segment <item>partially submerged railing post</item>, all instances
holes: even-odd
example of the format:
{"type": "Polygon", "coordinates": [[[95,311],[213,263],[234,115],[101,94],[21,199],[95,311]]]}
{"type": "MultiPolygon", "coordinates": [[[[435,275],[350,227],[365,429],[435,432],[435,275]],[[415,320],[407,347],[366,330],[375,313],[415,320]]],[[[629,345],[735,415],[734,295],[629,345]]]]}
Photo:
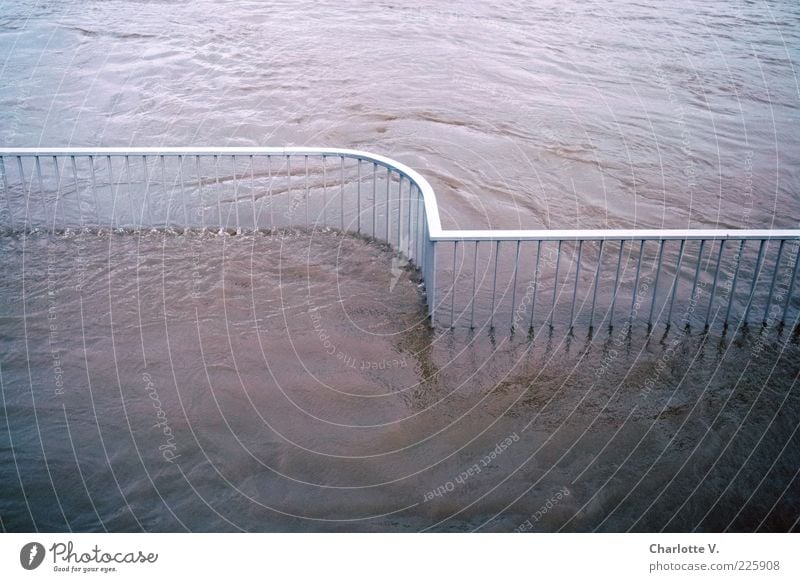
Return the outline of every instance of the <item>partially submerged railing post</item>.
{"type": "Polygon", "coordinates": [[[432,240],[428,237],[428,250],[426,254],[426,259],[430,266],[428,270],[427,276],[425,276],[425,286],[427,298],[429,319],[431,328],[435,326],[436,296],[436,241],[432,240]]]}

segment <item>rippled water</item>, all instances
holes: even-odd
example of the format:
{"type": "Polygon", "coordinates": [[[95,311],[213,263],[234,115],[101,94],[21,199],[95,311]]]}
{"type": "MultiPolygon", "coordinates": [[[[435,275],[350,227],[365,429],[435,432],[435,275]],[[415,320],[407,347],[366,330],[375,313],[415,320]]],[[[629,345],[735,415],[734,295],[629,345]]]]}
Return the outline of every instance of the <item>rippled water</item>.
{"type": "Polygon", "coordinates": [[[431,2],[294,2],[289,5],[258,2],[10,2],[0,16],[0,48],[6,57],[0,78],[0,142],[10,145],[323,145],[357,147],[391,155],[424,172],[442,199],[445,225],[514,227],[641,226],[698,227],[796,226],[798,219],[798,82],[796,74],[800,11],[794,2],[712,1],[673,5],[624,1],[583,3],[544,0],[457,7],[431,2]]]}
{"type": "MultiPolygon", "coordinates": [[[[421,296],[413,273],[383,246],[333,233],[280,233],[234,236],[200,233],[91,233],[0,237],[0,374],[3,408],[0,436],[0,525],[6,530],[569,530],[786,530],[798,527],[798,344],[789,329],[755,329],[722,337],[676,331],[648,339],[641,328],[588,334],[544,329],[533,338],[431,332],[422,324],[421,296]]],[[[401,160],[422,172],[434,186],[447,227],[795,227],[800,219],[797,55],[800,38],[800,8],[792,2],[699,2],[673,7],[641,2],[508,2],[455,7],[437,3],[5,2],[0,18],[0,144],[9,146],[108,145],[328,145],[369,150],[401,160]]]]}

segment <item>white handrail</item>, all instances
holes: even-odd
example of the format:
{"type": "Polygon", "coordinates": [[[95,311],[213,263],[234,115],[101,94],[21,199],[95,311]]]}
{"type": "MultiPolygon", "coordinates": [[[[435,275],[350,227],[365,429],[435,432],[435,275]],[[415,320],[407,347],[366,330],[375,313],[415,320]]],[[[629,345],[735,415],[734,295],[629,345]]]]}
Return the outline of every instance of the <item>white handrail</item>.
{"type": "Polygon", "coordinates": [[[510,241],[525,240],[529,241],[608,240],[777,240],[800,238],[800,229],[626,229],[554,229],[550,230],[442,230],[436,241],[510,241]]]}
{"type": "Polygon", "coordinates": [[[68,148],[0,148],[0,156],[131,156],[135,155],[164,156],[264,155],[277,156],[297,155],[336,156],[365,160],[392,169],[415,183],[422,194],[428,221],[428,229],[432,239],[442,233],[437,203],[433,189],[424,177],[408,166],[387,157],[364,151],[342,148],[298,147],[96,147],[68,148]]]}
{"type": "MultiPolygon", "coordinates": [[[[47,158],[71,158],[74,192],[79,192],[77,165],[82,157],[107,159],[107,185],[114,185],[112,158],[124,157],[129,208],[112,209],[111,225],[141,227],[145,208],[149,214],[147,164],[143,165],[144,189],[138,193],[128,165],[131,157],[161,157],[162,183],[166,157],[180,157],[179,184],[183,193],[183,157],[196,157],[198,193],[200,188],[200,158],[233,158],[233,181],[236,185],[236,157],[286,157],[287,198],[291,189],[290,158],[305,156],[306,222],[309,218],[308,157],[322,158],[322,226],[327,226],[325,210],[325,157],[357,160],[355,231],[362,234],[361,161],[385,168],[385,229],[376,227],[376,174],[372,171],[372,228],[366,231],[395,247],[420,269],[424,282],[431,324],[439,317],[438,310],[449,306],[451,327],[455,321],[459,277],[472,277],[472,290],[460,315],[468,311],[471,328],[475,318],[479,259],[491,284],[491,308],[488,319],[491,328],[507,293],[510,297],[513,330],[524,317],[519,308],[527,309],[529,325],[533,326],[537,292],[546,276],[552,289],[548,316],[551,326],[564,276],[573,277],[569,323],[573,326],[581,273],[588,273],[593,282],[589,326],[593,325],[599,287],[611,285],[611,323],[620,288],[633,298],[632,313],[641,289],[650,289],[648,325],[652,322],[658,298],[665,305],[668,325],[676,302],[681,297],[696,302],[704,285],[710,289],[705,306],[705,326],[716,307],[724,307],[726,327],[737,293],[745,322],[756,300],[764,298],[763,323],[774,315],[782,324],[795,309],[794,283],[800,268],[800,229],[655,229],[443,230],[434,189],[423,176],[408,166],[387,157],[360,150],[341,148],[299,147],[31,147],[25,148],[0,148],[1,183],[12,228],[15,216],[5,159],[16,157],[18,179],[29,184],[23,190],[25,219],[30,226],[43,220],[36,216],[41,206],[47,227],[55,229],[62,190],[58,162],[52,170],[56,177],[55,195],[45,193],[44,164],[47,158]],[[536,245],[536,267],[518,305],[518,277],[532,258],[522,253],[521,244],[536,245]],[[652,286],[640,270],[653,240],[658,243],[652,286]],[[621,276],[623,254],[636,262],[633,284],[621,276]],[[398,175],[396,198],[390,202],[391,175],[398,175]],[[736,287],[737,279],[748,282],[746,296],[736,287]],[[546,260],[542,253],[544,243],[558,243],[544,249],[556,255],[546,260]],[[681,266],[692,260],[694,273],[683,273],[681,266]],[[26,175],[22,158],[35,158],[26,175]],[[731,284],[725,280],[728,263],[734,272],[731,284]],[[610,259],[603,254],[604,244],[616,254],[610,259]],[[498,276],[508,276],[508,283],[498,286],[498,276]],[[670,288],[659,288],[659,281],[665,277],[670,288]],[[407,197],[403,198],[403,180],[408,180],[407,197]],[[561,253],[562,247],[571,248],[575,255],[561,253]],[[458,262],[472,262],[472,270],[458,262]],[[614,272],[613,280],[607,280],[609,269],[614,272]],[[756,248],[747,241],[759,241],[755,258],[756,248]],[[37,189],[39,198],[29,205],[37,189]],[[769,284],[768,294],[759,285],[769,284]]],[[[340,228],[345,229],[345,184],[342,164],[339,194],[340,228]]],[[[95,197],[95,216],[99,220],[95,166],[92,160],[89,186],[95,197]]],[[[253,196],[251,217],[253,228],[260,227],[253,196]]],[[[217,202],[217,228],[225,225],[219,198],[217,202]]],[[[240,204],[233,205],[237,230],[240,225],[240,204]]],[[[61,226],[67,228],[69,220],[62,209],[61,226]]],[[[270,226],[274,228],[272,200],[269,205],[270,226]]],[[[187,214],[187,198],[182,198],[184,218],[187,214]]],[[[173,199],[171,194],[166,207],[166,217],[173,199]]],[[[80,211],[81,194],[76,199],[80,211]]]]}

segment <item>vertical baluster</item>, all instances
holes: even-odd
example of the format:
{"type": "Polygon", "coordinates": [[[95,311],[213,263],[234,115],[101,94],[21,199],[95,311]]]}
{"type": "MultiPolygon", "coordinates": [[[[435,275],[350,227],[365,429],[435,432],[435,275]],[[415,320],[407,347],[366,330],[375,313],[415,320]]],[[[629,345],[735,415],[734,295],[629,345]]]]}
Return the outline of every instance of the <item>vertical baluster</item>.
{"type": "Polygon", "coordinates": [[[64,227],[65,231],[70,222],[70,217],[68,216],[69,208],[67,204],[67,195],[66,191],[67,185],[63,182],[67,182],[67,156],[52,156],[56,166],[56,171],[58,182],[58,197],[57,199],[61,208],[61,223],[64,227]]]}
{"type": "Polygon", "coordinates": [[[4,157],[0,155],[0,173],[2,173],[3,181],[4,194],[9,214],[9,225],[11,230],[15,229],[14,228],[14,218],[13,207],[11,201],[9,189],[8,179],[5,164],[4,157]]]}
{"type": "Polygon", "coordinates": [[[667,327],[671,324],[671,315],[673,310],[673,306],[676,294],[680,279],[682,262],[683,256],[684,254],[685,240],[681,240],[680,244],[679,253],[676,269],[675,277],[673,283],[669,305],[668,314],[666,322],[667,327]]]}
{"type": "Polygon", "coordinates": [[[287,189],[286,196],[287,200],[286,205],[287,210],[286,214],[287,222],[284,226],[285,229],[293,225],[293,211],[292,207],[291,184],[291,156],[286,154],[286,181],[287,179],[286,188],[287,189]]]}
{"type": "Polygon", "coordinates": [[[404,251],[408,260],[413,261],[413,246],[414,244],[412,228],[412,216],[413,212],[412,199],[414,188],[414,183],[410,181],[409,184],[409,190],[407,200],[406,215],[406,242],[404,251]]]}
{"type": "Polygon", "coordinates": [[[270,227],[272,233],[275,229],[274,204],[273,187],[273,182],[271,168],[271,162],[272,156],[268,154],[267,158],[268,172],[268,180],[267,197],[269,202],[270,214],[270,227]]]}
{"type": "MultiPolygon", "coordinates": [[[[58,159],[55,155],[53,157],[56,179],[56,196],[53,215],[52,230],[54,232],[58,214],[59,204],[61,200],[61,173],[59,168],[58,159]]],[[[62,205],[62,219],[63,217],[62,226],[65,231],[66,229],[66,213],[62,205]]]]}
{"type": "Polygon", "coordinates": [[[421,192],[418,192],[417,205],[417,216],[416,233],[417,243],[419,247],[415,253],[416,257],[420,257],[422,252],[422,245],[421,226],[424,220],[423,215],[424,210],[422,196],[421,192]]]}
{"type": "Polygon", "coordinates": [[[200,206],[201,222],[201,227],[204,231],[207,226],[206,224],[205,213],[205,207],[203,199],[202,182],[202,175],[200,165],[200,156],[195,156],[197,177],[198,193],[199,202],[200,206]]]}
{"type": "MultiPolygon", "coordinates": [[[[139,213],[139,223],[140,227],[144,225],[145,217],[145,211],[147,211],[149,217],[148,188],[149,182],[147,161],[146,156],[142,155],[142,160],[143,172],[142,170],[144,191],[143,194],[143,204],[139,213]]],[[[149,220],[148,223],[152,224],[149,220]]]]}
{"type": "Polygon", "coordinates": [[[184,217],[184,230],[190,228],[190,222],[188,216],[188,211],[185,188],[185,182],[183,172],[183,168],[185,156],[180,154],[179,159],[179,166],[178,170],[179,176],[180,193],[184,217]]]}
{"type": "Polygon", "coordinates": [[[470,329],[474,329],[474,324],[475,304],[477,299],[476,292],[477,266],[478,253],[478,249],[479,241],[475,240],[474,250],[473,271],[472,297],[471,302],[471,312],[470,329]]]}
{"type": "Polygon", "coordinates": [[[309,205],[310,190],[309,189],[309,174],[308,159],[308,155],[305,155],[305,161],[304,159],[305,169],[305,225],[306,227],[310,226],[309,205]]]}
{"type": "Polygon", "coordinates": [[[428,284],[427,273],[426,269],[427,267],[428,248],[427,241],[427,226],[426,222],[423,216],[422,227],[422,232],[421,241],[422,245],[421,260],[421,268],[426,289],[428,284]]]}
{"type": "Polygon", "coordinates": [[[718,278],[724,246],[726,240],[722,239],[720,242],[715,270],[710,297],[705,320],[705,327],[708,327],[710,315],[715,295],[718,278]]]}
{"type": "Polygon", "coordinates": [[[152,228],[154,224],[149,201],[149,174],[147,157],[143,155],[142,157],[143,169],[144,185],[145,189],[144,194],[144,207],[142,210],[140,224],[144,221],[144,215],[146,209],[148,220],[148,226],[152,228]]]}
{"type": "Polygon", "coordinates": [[[490,317],[490,324],[489,328],[494,330],[493,319],[494,321],[495,308],[496,286],[498,269],[499,253],[499,246],[500,242],[498,239],[495,243],[495,256],[494,267],[493,280],[492,297],[492,301],[490,317]]]}
{"type": "Polygon", "coordinates": [[[639,257],[638,255],[637,265],[634,284],[632,293],[632,297],[630,315],[630,322],[632,323],[635,311],[636,300],[638,295],[638,286],[640,275],[641,266],[643,261],[645,241],[644,239],[640,241],[639,257]]]}
{"type": "Polygon", "coordinates": [[[431,274],[430,278],[431,282],[431,303],[430,310],[431,326],[435,325],[436,290],[436,241],[431,241],[430,245],[431,251],[431,274]]]}
{"type": "MultiPolygon", "coordinates": [[[[167,187],[166,176],[165,160],[165,156],[163,154],[159,156],[160,162],[161,177],[162,189],[162,196],[166,191],[167,187]]],[[[165,227],[169,227],[169,218],[171,207],[171,202],[174,196],[174,186],[169,189],[169,195],[167,199],[166,214],[165,223],[165,227]]]]}
{"type": "Polygon", "coordinates": [[[697,299],[695,295],[699,278],[700,268],[701,270],[702,257],[704,246],[705,240],[701,240],[698,252],[698,256],[697,261],[690,299],[696,303],[697,303],[697,299]]]}
{"type": "Polygon", "coordinates": [[[733,279],[730,292],[728,304],[726,311],[725,318],[723,323],[725,327],[727,327],[734,297],[738,275],[740,269],[744,247],[746,241],[744,239],[740,241],[733,279]]]}
{"type": "Polygon", "coordinates": [[[575,284],[574,285],[570,319],[570,329],[574,328],[573,327],[574,321],[574,313],[579,282],[581,260],[582,252],[583,240],[580,240],[579,243],[578,254],[576,268],[575,284]]]}
{"type": "Polygon", "coordinates": [[[255,185],[254,168],[254,156],[250,154],[250,183],[251,203],[253,219],[253,228],[254,232],[258,230],[258,217],[256,209],[255,185]]]}
{"type": "Polygon", "coordinates": [[[563,241],[559,240],[558,242],[556,267],[554,283],[554,288],[552,304],[551,308],[550,321],[550,326],[552,329],[554,320],[555,308],[558,292],[558,278],[560,265],[561,251],[563,241]]]}
{"type": "Polygon", "coordinates": [[[398,189],[398,198],[397,202],[398,206],[397,237],[397,249],[399,253],[402,249],[402,198],[403,176],[399,174],[398,189]]]}
{"type": "Polygon", "coordinates": [[[46,225],[50,223],[49,213],[48,211],[41,170],[40,158],[39,154],[34,156],[35,164],[35,168],[40,195],[42,205],[44,214],[44,220],[46,225]]]}
{"type": "Polygon", "coordinates": [[[537,247],[536,260],[534,272],[533,287],[533,292],[531,306],[529,329],[533,329],[534,314],[535,310],[537,289],[538,289],[538,277],[540,269],[540,256],[541,246],[543,241],[536,241],[537,247]]]}
{"type": "Polygon", "coordinates": [[[658,286],[663,255],[663,250],[666,242],[663,238],[660,242],[656,270],[656,277],[654,283],[650,309],[648,319],[648,326],[652,326],[652,319],[657,298],[658,286]]]}
{"type": "Polygon", "coordinates": [[[412,185],[411,178],[407,178],[408,183],[405,199],[401,195],[399,202],[400,224],[398,225],[400,234],[398,238],[400,239],[400,247],[398,250],[403,253],[408,254],[406,247],[407,240],[408,235],[406,234],[404,226],[407,221],[406,212],[408,204],[406,201],[411,197],[411,189],[412,185]]]}
{"type": "Polygon", "coordinates": [[[28,223],[28,228],[32,230],[32,221],[30,209],[31,188],[26,186],[26,181],[21,156],[17,155],[16,158],[17,160],[18,172],[20,176],[20,182],[25,200],[25,217],[28,223]]]}
{"type": "MultiPolygon", "coordinates": [[[[692,290],[689,297],[690,301],[690,307],[696,308],[697,303],[697,299],[695,295],[700,271],[705,240],[701,240],[700,242],[695,273],[692,285],[692,290]]],[[[687,310],[686,328],[688,328],[690,324],[690,318],[687,310]]]]}
{"type": "Polygon", "coordinates": [[[786,292],[786,298],[784,308],[781,319],[781,324],[785,323],[791,301],[792,293],[799,266],[800,266],[800,248],[797,247],[800,245],[796,240],[796,251],[795,262],[792,276],[789,282],[786,292]]]}
{"type": "Polygon", "coordinates": [[[412,215],[414,214],[416,205],[412,199],[412,192],[417,189],[415,188],[409,192],[407,218],[408,216],[407,229],[407,255],[410,261],[415,261],[416,241],[414,229],[415,229],[415,222],[412,215]]]}
{"type": "Polygon", "coordinates": [[[622,258],[625,240],[621,240],[618,255],[618,261],[615,274],[615,278],[613,290],[612,301],[609,318],[609,327],[613,327],[613,316],[619,288],[619,283],[621,268],[621,260],[622,258]]]}
{"type": "Polygon", "coordinates": [[[133,190],[131,173],[130,168],[130,160],[128,155],[125,155],[125,161],[126,173],[128,188],[128,194],[129,202],[131,213],[131,218],[133,225],[134,231],[136,228],[136,215],[134,202],[133,197],[134,197],[133,190]]]}
{"type": "Polygon", "coordinates": [[[357,158],[357,233],[360,234],[361,232],[361,164],[362,160],[359,158],[357,158]]]}
{"type": "Polygon", "coordinates": [[[591,309],[590,316],[589,328],[592,329],[593,325],[593,318],[595,310],[596,300],[599,283],[599,279],[601,267],[602,255],[604,242],[601,238],[598,253],[598,261],[595,275],[593,296],[591,309]]]}
{"type": "Polygon", "coordinates": [[[344,231],[344,194],[345,190],[344,167],[344,157],[340,157],[340,214],[341,230],[344,231]]]}
{"type": "MultiPolygon", "coordinates": [[[[119,220],[116,208],[116,204],[119,187],[115,188],[113,173],[113,166],[111,156],[107,154],[106,160],[109,178],[109,187],[112,200],[111,201],[112,206],[111,209],[111,215],[109,219],[109,228],[113,228],[115,225],[115,217],[116,219],[116,226],[119,227],[119,220]]],[[[93,159],[92,163],[93,181],[94,179],[94,170],[93,159]]],[[[98,222],[98,226],[100,226],[99,221],[98,222]]]]}
{"type": "Polygon", "coordinates": [[[409,189],[407,199],[407,226],[406,230],[407,234],[406,241],[406,255],[410,258],[412,254],[411,250],[412,246],[411,229],[412,198],[412,191],[416,186],[409,179],[409,189]]]}
{"type": "Polygon", "coordinates": [[[372,237],[377,239],[376,233],[377,209],[377,167],[377,163],[373,162],[372,193],[372,237]]]}
{"type": "Polygon", "coordinates": [[[516,301],[516,291],[518,274],[519,262],[520,249],[521,241],[517,239],[514,270],[513,275],[512,297],[511,320],[511,329],[513,333],[516,327],[515,313],[516,301]]]}
{"type": "MultiPolygon", "coordinates": [[[[96,219],[98,229],[101,225],[99,198],[97,194],[97,188],[94,159],[94,156],[89,156],[89,160],[91,172],[91,180],[96,219]]],[[[110,185],[110,189],[113,193],[113,182],[110,185]]],[[[110,156],[107,161],[110,165],[110,156]]]]}
{"type": "Polygon", "coordinates": [[[756,264],[754,269],[753,280],[751,286],[748,300],[742,321],[746,324],[753,299],[757,282],[760,275],[763,253],[766,241],[761,239],[759,247],[756,264]]]}
{"type": "Polygon", "coordinates": [[[236,164],[236,155],[231,155],[232,166],[233,196],[232,196],[235,214],[236,226],[236,232],[241,233],[240,225],[239,206],[239,188],[236,164]]]}
{"type": "Polygon", "coordinates": [[[327,228],[327,176],[326,161],[326,157],[324,154],[322,157],[323,183],[323,226],[327,228]]]}
{"type": "Polygon", "coordinates": [[[389,243],[391,239],[390,236],[390,194],[391,172],[390,168],[387,165],[386,190],[386,237],[385,241],[389,243]]]}
{"type": "Polygon", "coordinates": [[[453,256],[453,282],[451,292],[451,329],[454,328],[455,302],[455,295],[457,279],[457,274],[456,269],[457,259],[458,241],[454,241],[453,256]]]}
{"type": "MultiPolygon", "coordinates": [[[[76,159],[74,155],[70,156],[71,160],[71,164],[73,175],[73,179],[75,191],[79,213],[79,217],[81,229],[85,228],[85,220],[83,215],[79,184],[77,174],[77,166],[76,159]]],[[[94,189],[94,182],[93,187],[94,189]]]]}
{"type": "Polygon", "coordinates": [[[782,238],[780,241],[779,247],[774,265],[774,268],[764,313],[762,320],[762,325],[766,325],[770,306],[773,294],[783,250],[785,242],[782,238]]]}

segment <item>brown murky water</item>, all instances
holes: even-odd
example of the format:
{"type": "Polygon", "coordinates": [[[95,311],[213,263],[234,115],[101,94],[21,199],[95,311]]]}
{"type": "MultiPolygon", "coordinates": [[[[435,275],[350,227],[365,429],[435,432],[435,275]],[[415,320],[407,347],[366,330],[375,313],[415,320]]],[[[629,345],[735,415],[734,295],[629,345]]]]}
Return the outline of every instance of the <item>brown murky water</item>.
{"type": "MultiPolygon", "coordinates": [[[[329,232],[256,233],[237,236],[170,232],[5,235],[0,237],[0,374],[3,410],[0,426],[0,524],[4,530],[224,531],[233,530],[483,531],[784,530],[799,528],[799,346],[789,329],[752,329],[723,336],[676,330],[648,338],[641,326],[596,332],[538,329],[532,337],[428,331],[416,275],[382,245],[329,232]]],[[[434,184],[447,227],[795,227],[798,222],[798,86],[795,75],[800,13],[792,2],[709,2],[673,8],[654,3],[505,3],[455,8],[438,4],[123,2],[7,2],[0,13],[0,142],[5,145],[327,145],[365,149],[397,158],[421,171],[434,184]]]]}

